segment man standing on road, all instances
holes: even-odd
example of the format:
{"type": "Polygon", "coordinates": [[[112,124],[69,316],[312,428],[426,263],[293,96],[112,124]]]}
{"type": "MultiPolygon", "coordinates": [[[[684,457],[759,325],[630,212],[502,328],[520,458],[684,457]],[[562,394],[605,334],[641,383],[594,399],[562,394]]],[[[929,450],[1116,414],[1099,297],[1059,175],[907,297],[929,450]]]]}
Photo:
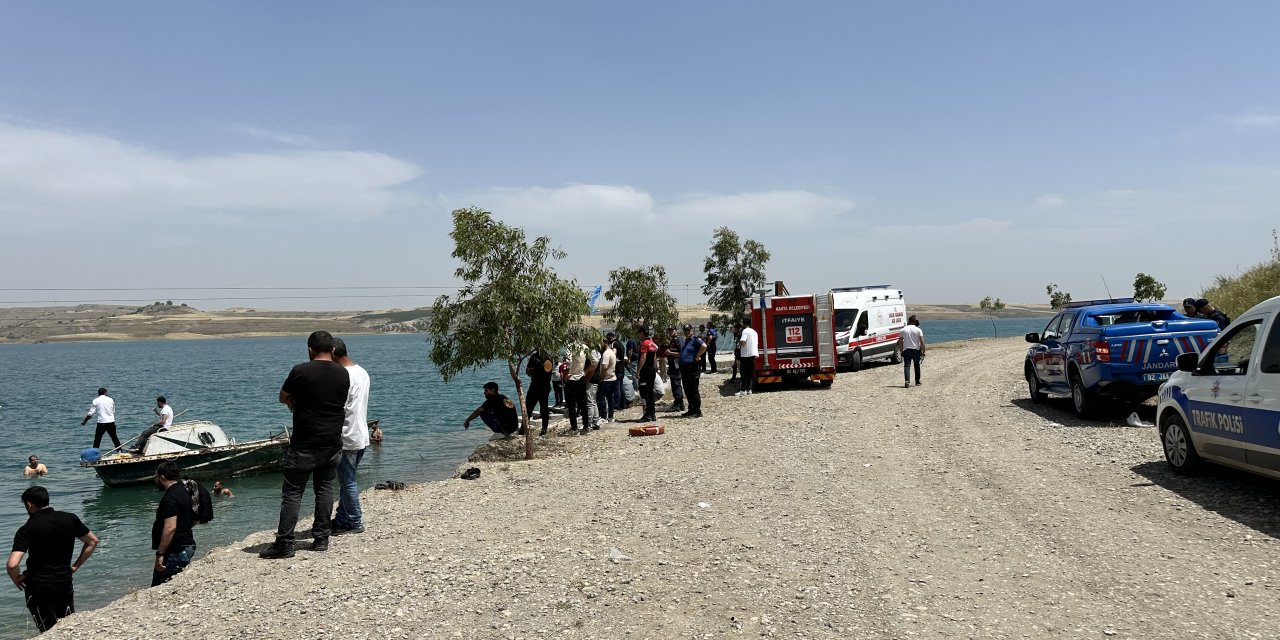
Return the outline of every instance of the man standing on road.
{"type": "Polygon", "coordinates": [[[709,371],[712,375],[718,373],[717,366],[716,357],[718,333],[713,322],[709,321],[707,325],[705,343],[707,348],[706,357],[709,367],[709,371]]]}
{"type": "MultiPolygon", "coordinates": [[[[530,384],[526,395],[524,409],[526,416],[531,416],[535,407],[539,407],[542,426],[540,435],[547,435],[549,423],[549,409],[547,400],[552,386],[552,380],[556,367],[552,359],[542,354],[541,350],[536,350],[529,356],[526,371],[530,379],[530,384]]],[[[557,390],[557,404],[561,401],[562,391],[557,390]]]]}
{"type": "Polygon", "coordinates": [[[915,366],[915,383],[917,387],[921,384],[921,375],[920,370],[921,360],[925,355],[925,341],[923,332],[919,327],[919,323],[915,315],[910,315],[907,324],[900,333],[898,347],[902,352],[904,364],[904,387],[910,387],[910,374],[913,361],[915,366]]]}
{"type": "Polygon", "coordinates": [[[350,358],[344,341],[339,338],[334,338],[334,360],[346,369],[349,376],[349,386],[347,399],[344,405],[344,419],[342,429],[342,458],[338,467],[339,494],[337,511],[332,523],[332,534],[363,533],[364,529],[356,471],[365,451],[370,444],[368,421],[368,406],[371,384],[370,377],[366,370],[350,358]]]}
{"type": "Polygon", "coordinates": [[[657,345],[650,337],[650,332],[648,328],[640,328],[639,333],[640,338],[638,370],[640,395],[643,401],[643,414],[641,421],[656,421],[655,392],[655,382],[657,375],[657,345]]]}
{"type": "Polygon", "coordinates": [[[592,356],[593,351],[579,341],[570,347],[570,363],[568,379],[566,386],[566,412],[569,417],[571,427],[570,431],[575,433],[578,429],[578,418],[581,417],[583,429],[581,433],[585,435],[590,432],[590,412],[587,405],[586,391],[589,380],[594,376],[598,363],[592,356]]]}
{"type": "Polygon", "coordinates": [[[705,354],[706,348],[702,340],[694,334],[692,324],[684,324],[683,329],[685,338],[679,358],[682,383],[684,387],[684,394],[688,403],[688,411],[682,414],[683,417],[702,417],[701,408],[701,399],[699,387],[699,380],[701,372],[700,358],[705,354]]]}
{"type": "Polygon", "coordinates": [[[119,448],[121,444],[117,435],[115,419],[115,402],[107,393],[107,388],[99,388],[97,397],[92,401],[91,406],[82,421],[82,426],[86,424],[91,417],[96,418],[96,428],[93,447],[100,448],[102,437],[104,433],[110,436],[115,448],[119,448]]]}
{"type": "Polygon", "coordinates": [[[679,357],[682,347],[682,343],[677,335],[675,327],[667,327],[667,337],[659,351],[659,358],[665,358],[673,399],[672,405],[665,410],[670,411],[685,411],[685,402],[681,371],[679,367],[679,357]]]}
{"type": "Polygon", "coordinates": [[[615,408],[615,394],[617,386],[616,368],[617,364],[616,353],[612,347],[614,335],[611,331],[605,338],[602,344],[600,362],[597,375],[598,381],[597,406],[600,422],[609,423],[614,422],[615,408]]]}
{"type": "Polygon", "coordinates": [[[348,370],[333,360],[334,337],[327,331],[315,331],[307,338],[309,361],[294,366],[279,392],[279,401],[293,410],[293,433],[284,460],[282,496],[279,522],[275,543],[258,555],[266,560],[286,558],[294,556],[294,529],[297,523],[301,500],[309,478],[313,481],[315,500],[312,550],[320,552],[328,550],[334,499],[333,493],[337,469],[343,454],[342,434],[350,382],[348,370]]]}
{"type": "Polygon", "coordinates": [[[23,591],[27,606],[39,630],[43,632],[54,626],[58,620],[74,612],[73,575],[92,555],[98,543],[96,535],[74,514],[55,511],[49,504],[49,493],[43,486],[31,486],[24,491],[21,498],[29,517],[28,521],[17,531],[7,565],[7,572],[16,587],[23,591]],[[80,554],[73,563],[71,558],[76,538],[82,542],[80,554]],[[27,556],[26,572],[18,572],[23,556],[27,556]]]}
{"type": "Polygon", "coordinates": [[[155,552],[155,561],[151,586],[155,587],[167,581],[185,569],[194,557],[196,548],[192,527],[194,523],[192,505],[200,497],[192,495],[180,480],[181,470],[175,462],[166,460],[158,465],[154,479],[157,486],[164,493],[158,506],[151,536],[152,547],[155,552]]]}
{"type": "Polygon", "coordinates": [[[758,334],[751,326],[751,318],[744,318],[742,322],[743,326],[737,342],[737,349],[739,354],[740,370],[741,379],[739,392],[734,395],[751,395],[753,390],[755,374],[755,363],[758,356],[758,334]]]}

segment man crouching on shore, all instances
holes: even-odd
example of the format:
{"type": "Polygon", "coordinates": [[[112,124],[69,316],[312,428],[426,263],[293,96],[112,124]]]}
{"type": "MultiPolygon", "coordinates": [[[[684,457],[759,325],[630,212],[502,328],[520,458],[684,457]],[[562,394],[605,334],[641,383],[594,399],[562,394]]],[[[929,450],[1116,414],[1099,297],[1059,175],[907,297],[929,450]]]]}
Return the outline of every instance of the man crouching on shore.
{"type": "Polygon", "coordinates": [[[499,387],[496,382],[490,381],[484,385],[485,402],[474,410],[464,421],[464,429],[468,429],[472,420],[478,417],[496,433],[508,438],[514,434],[518,427],[518,421],[514,403],[505,396],[499,393],[499,387]]]}
{"type": "Polygon", "coordinates": [[[308,479],[312,479],[315,502],[312,550],[319,552],[328,550],[334,499],[334,484],[343,450],[341,437],[350,382],[348,370],[333,360],[334,340],[328,331],[315,331],[307,340],[309,362],[294,366],[279,392],[279,400],[293,411],[293,432],[284,460],[282,498],[276,541],[258,555],[265,559],[291,558],[294,554],[295,527],[298,519],[300,504],[308,479]]]}

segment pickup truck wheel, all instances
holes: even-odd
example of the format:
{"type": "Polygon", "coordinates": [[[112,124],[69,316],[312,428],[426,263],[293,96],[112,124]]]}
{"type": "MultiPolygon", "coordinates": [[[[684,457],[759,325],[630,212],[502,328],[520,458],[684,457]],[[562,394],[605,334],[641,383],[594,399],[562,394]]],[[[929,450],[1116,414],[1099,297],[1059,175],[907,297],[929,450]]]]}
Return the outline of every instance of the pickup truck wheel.
{"type": "Polygon", "coordinates": [[[1025,369],[1025,376],[1028,386],[1029,394],[1030,398],[1033,403],[1042,403],[1046,397],[1044,393],[1040,391],[1040,386],[1033,367],[1027,366],[1025,369]]]}
{"type": "Polygon", "coordinates": [[[1161,437],[1166,460],[1173,472],[1180,475],[1190,475],[1194,473],[1200,468],[1202,461],[1191,440],[1188,429],[1180,416],[1174,412],[1165,420],[1162,428],[1161,437]]]}
{"type": "Polygon", "coordinates": [[[1095,395],[1087,390],[1084,386],[1078,374],[1073,371],[1071,374],[1071,391],[1073,407],[1078,417],[1087,419],[1093,417],[1096,412],[1096,405],[1098,401],[1095,395]]]}
{"type": "Polygon", "coordinates": [[[902,364],[902,353],[900,348],[896,347],[895,348],[889,360],[894,364],[902,364]]]}
{"type": "Polygon", "coordinates": [[[850,371],[857,371],[861,370],[863,362],[862,361],[862,354],[860,349],[854,351],[850,358],[850,371]]]}

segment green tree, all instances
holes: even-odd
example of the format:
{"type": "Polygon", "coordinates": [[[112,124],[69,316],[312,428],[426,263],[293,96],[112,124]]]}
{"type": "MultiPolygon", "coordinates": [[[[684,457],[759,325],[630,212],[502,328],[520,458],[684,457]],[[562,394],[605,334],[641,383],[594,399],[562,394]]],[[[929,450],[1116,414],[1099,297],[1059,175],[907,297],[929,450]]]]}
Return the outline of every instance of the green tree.
{"type": "Polygon", "coordinates": [[[997,312],[1004,310],[1006,308],[1006,304],[1002,302],[1001,298],[996,298],[992,303],[991,307],[992,311],[997,312]]]}
{"type": "Polygon", "coordinates": [[[980,301],[978,306],[982,310],[988,312],[992,310],[993,300],[991,296],[986,296],[980,301]]]}
{"type": "Polygon", "coordinates": [[[1134,289],[1133,298],[1138,301],[1157,302],[1163,299],[1167,289],[1165,284],[1157,281],[1153,276],[1140,272],[1135,277],[1133,285],[1134,289]]]}
{"type": "Polygon", "coordinates": [[[1055,310],[1061,310],[1067,304],[1071,302],[1071,294],[1060,290],[1056,283],[1051,283],[1046,286],[1046,292],[1050,299],[1051,308],[1055,310]]]}
{"type": "Polygon", "coordinates": [[[713,234],[710,254],[704,261],[705,284],[701,290],[708,296],[708,304],[725,315],[720,321],[727,323],[740,317],[757,288],[762,287],[765,281],[765,267],[771,256],[762,244],[754,240],[741,241],[737,233],[727,227],[719,227],[713,234]]]}
{"type": "Polygon", "coordinates": [[[664,266],[653,265],[636,268],[620,267],[609,272],[609,287],[604,294],[605,299],[615,304],[603,314],[604,321],[613,325],[626,337],[632,337],[634,328],[640,326],[649,327],[658,332],[669,326],[674,326],[678,320],[677,299],[668,293],[668,281],[664,266]]]}
{"type": "Polygon", "coordinates": [[[543,235],[528,243],[523,228],[509,226],[493,219],[491,212],[472,207],[453,211],[453,229],[450,234],[456,246],[452,254],[460,263],[454,274],[464,284],[455,295],[441,295],[433,305],[428,329],[433,342],[429,355],[446,383],[463,370],[474,369],[496,360],[505,361],[516,392],[514,401],[520,408],[521,422],[526,434],[526,458],[533,458],[533,430],[528,427],[528,414],[523,409],[522,364],[534,349],[553,353],[581,335],[581,316],[588,312],[586,297],[575,281],[562,280],[548,263],[566,257],[563,251],[551,247],[551,240],[543,235]]]}

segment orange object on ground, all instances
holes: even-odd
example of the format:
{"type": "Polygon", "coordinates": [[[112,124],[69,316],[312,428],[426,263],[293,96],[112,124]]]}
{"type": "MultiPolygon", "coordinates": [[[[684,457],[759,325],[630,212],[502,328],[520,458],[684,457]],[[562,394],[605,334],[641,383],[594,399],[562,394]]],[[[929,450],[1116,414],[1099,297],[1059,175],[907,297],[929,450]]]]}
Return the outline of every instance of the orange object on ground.
{"type": "Polygon", "coordinates": [[[644,426],[637,426],[629,428],[629,436],[645,436],[660,435],[665,433],[665,427],[658,425],[648,425],[644,426]]]}

